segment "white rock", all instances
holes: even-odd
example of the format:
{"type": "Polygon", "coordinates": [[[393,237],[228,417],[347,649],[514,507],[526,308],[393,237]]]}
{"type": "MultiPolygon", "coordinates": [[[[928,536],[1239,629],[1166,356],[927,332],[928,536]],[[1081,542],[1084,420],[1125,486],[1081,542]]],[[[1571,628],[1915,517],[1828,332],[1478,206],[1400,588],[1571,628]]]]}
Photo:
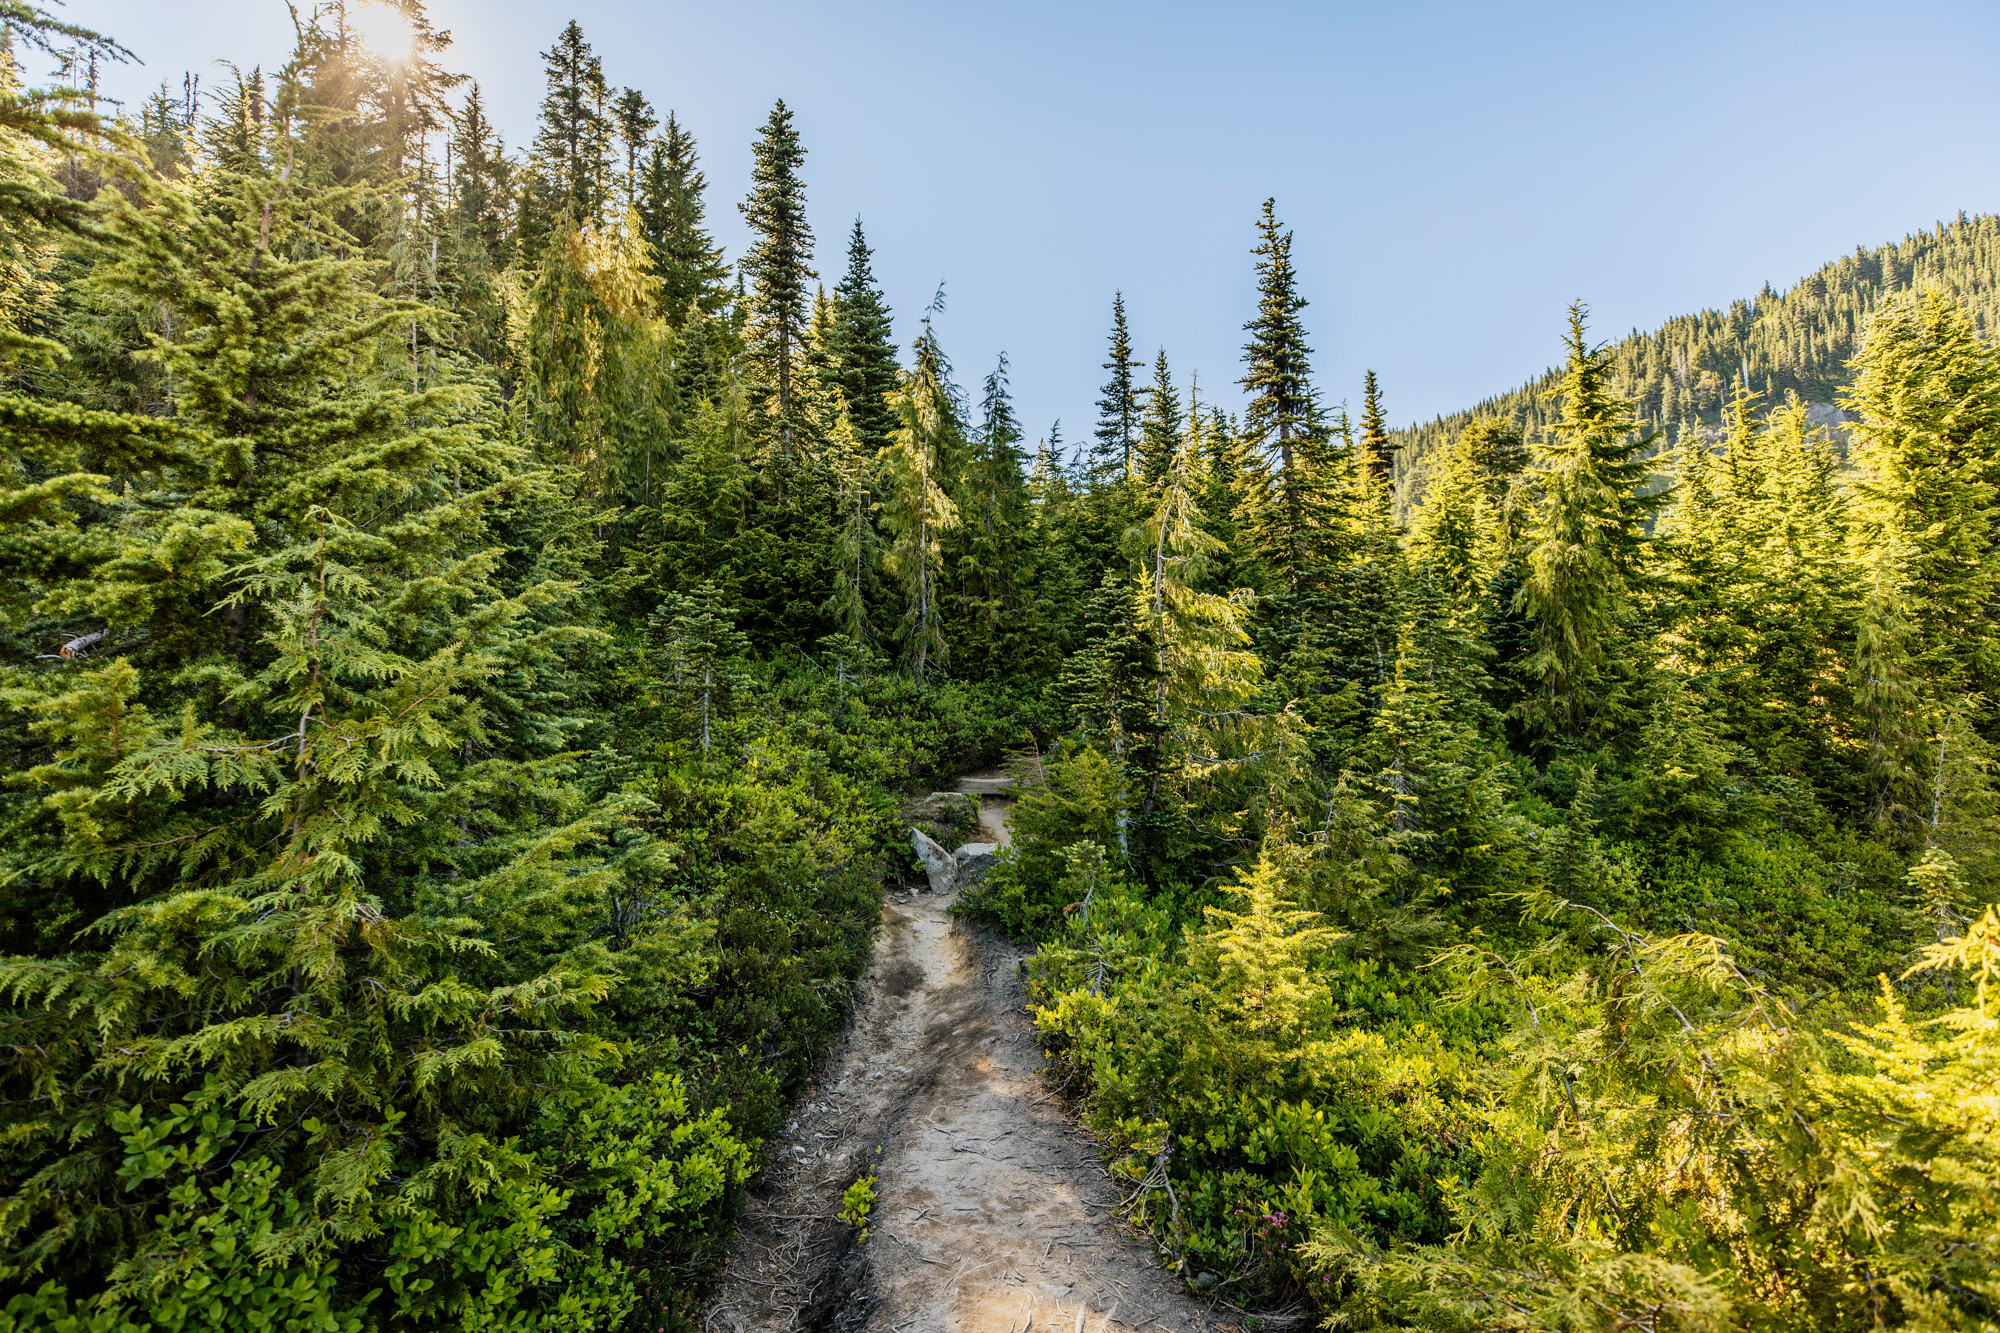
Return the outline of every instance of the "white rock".
{"type": "Polygon", "coordinates": [[[920,829],[912,828],[914,850],[924,866],[931,890],[937,893],[949,893],[958,887],[958,866],[952,855],[920,829]]]}

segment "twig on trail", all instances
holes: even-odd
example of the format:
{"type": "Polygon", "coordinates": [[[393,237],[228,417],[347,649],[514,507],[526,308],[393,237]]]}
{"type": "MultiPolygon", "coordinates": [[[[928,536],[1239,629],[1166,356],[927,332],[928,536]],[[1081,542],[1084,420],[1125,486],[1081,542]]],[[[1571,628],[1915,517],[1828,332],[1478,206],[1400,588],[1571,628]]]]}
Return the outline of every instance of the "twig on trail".
{"type": "Polygon", "coordinates": [[[885,1229],[883,1233],[910,1252],[912,1256],[923,1262],[938,1266],[946,1266],[940,1261],[931,1259],[921,1254],[908,1242],[885,1229]]]}

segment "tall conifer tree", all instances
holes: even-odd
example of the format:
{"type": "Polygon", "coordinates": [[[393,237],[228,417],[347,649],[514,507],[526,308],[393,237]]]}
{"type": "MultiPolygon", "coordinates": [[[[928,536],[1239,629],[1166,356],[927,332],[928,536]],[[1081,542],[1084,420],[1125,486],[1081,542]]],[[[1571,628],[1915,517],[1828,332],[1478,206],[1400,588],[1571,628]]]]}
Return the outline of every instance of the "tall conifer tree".
{"type": "Polygon", "coordinates": [[[641,179],[641,165],[652,143],[651,134],[658,124],[657,117],[644,95],[635,89],[626,88],[616,101],[613,114],[619,138],[624,150],[625,166],[622,176],[626,208],[637,208],[641,179]]]}
{"type": "Polygon", "coordinates": [[[1530,691],[1517,708],[1532,735],[1548,746],[1575,745],[1614,720],[1612,709],[1635,665],[1625,631],[1629,587],[1638,574],[1648,521],[1665,498],[1640,493],[1650,468],[1644,454],[1652,438],[1636,432],[1630,404],[1609,390],[1610,358],[1588,343],[1584,325],[1585,307],[1579,301],[1569,309],[1568,365],[1559,385],[1563,412],[1540,454],[1535,480],[1540,492],[1528,539],[1527,575],[1515,601],[1534,623],[1534,644],[1523,665],[1530,691]]]}
{"type": "Polygon", "coordinates": [[[1307,304],[1297,291],[1297,281],[1291,258],[1292,237],[1275,218],[1275,198],[1266,199],[1258,225],[1259,241],[1254,250],[1259,291],[1257,315],[1244,327],[1252,335],[1243,352],[1247,370],[1241,384],[1252,396],[1244,418],[1247,432],[1275,455],[1280,478],[1293,472],[1295,443],[1305,435],[1311,407],[1309,348],[1299,316],[1307,304]]]}
{"type": "Polygon", "coordinates": [[[531,148],[528,188],[524,191],[518,228],[524,253],[534,260],[565,217],[572,226],[599,222],[612,190],[613,127],[600,59],[593,52],[578,23],[572,19],[543,57],[547,90],[541,107],[539,127],[531,148]]]}
{"type": "Polygon", "coordinates": [[[1010,396],[1005,353],[983,383],[980,421],[970,440],[953,494],[961,516],[954,547],[958,618],[968,631],[961,640],[960,659],[975,669],[991,671],[1005,663],[1000,645],[1021,604],[1020,590],[1030,563],[1023,541],[1027,520],[1027,486],[1020,441],[1024,437],[1010,396]]]}
{"type": "Polygon", "coordinates": [[[705,227],[705,177],[699,168],[695,141],[670,111],[663,136],[653,144],[645,163],[637,208],[660,282],[662,311],[676,328],[686,325],[693,313],[715,315],[728,303],[728,268],[721,249],[714,245],[705,227]]]}
{"type": "Polygon", "coordinates": [[[849,239],[847,268],[835,291],[835,353],[840,385],[852,414],[857,438],[865,449],[875,453],[885,446],[898,421],[888,398],[896,390],[898,368],[889,308],[872,272],[872,254],[858,216],[849,239]]]}
{"type": "Polygon", "coordinates": [[[809,284],[817,275],[811,265],[813,236],[805,214],[805,190],[799,172],[806,158],[790,110],[781,99],[776,103],[755,144],[751,194],[740,209],[756,238],[741,263],[748,282],[750,330],[771,398],[770,410],[776,420],[782,446],[788,453],[792,446],[794,385],[806,347],[810,316],[809,284]]]}
{"type": "Polygon", "coordinates": [[[1374,370],[1367,370],[1364,380],[1364,397],[1360,441],[1365,469],[1378,483],[1385,486],[1393,479],[1396,457],[1396,447],[1388,431],[1378,379],[1374,370]]]}
{"type": "Polygon", "coordinates": [[[1113,319],[1109,339],[1110,359],[1101,367],[1111,372],[1097,405],[1099,417],[1092,454],[1092,467],[1099,480],[1114,480],[1121,484],[1131,479],[1141,420],[1140,393],[1132,373],[1143,365],[1135,359],[1122,290],[1114,295],[1113,319]]]}
{"type": "Polygon", "coordinates": [[[1962,307],[1936,291],[1891,302],[1870,321],[1846,404],[1861,415],[1859,461],[1864,471],[1859,517],[1873,546],[1897,548],[1905,599],[1924,673],[1947,689],[1992,690],[2000,686],[2000,659],[1993,607],[2000,580],[2000,524],[1995,521],[1996,495],[2000,495],[2000,356],[1982,342],[1962,307]]]}
{"type": "MultiPolygon", "coordinates": [[[[888,472],[883,510],[893,539],[883,565],[901,583],[905,592],[904,655],[914,681],[921,685],[930,671],[947,663],[944,602],[943,539],[962,520],[946,486],[961,430],[947,363],[927,313],[922,331],[914,347],[914,367],[903,375],[893,402],[901,423],[884,458],[888,472]]],[[[942,292],[930,311],[941,309],[942,292]]]]}
{"type": "Polygon", "coordinates": [[[1165,480],[1177,450],[1181,447],[1183,421],[1166,354],[1162,348],[1155,358],[1153,383],[1147,391],[1139,448],[1138,480],[1148,489],[1156,490],[1165,480]]]}

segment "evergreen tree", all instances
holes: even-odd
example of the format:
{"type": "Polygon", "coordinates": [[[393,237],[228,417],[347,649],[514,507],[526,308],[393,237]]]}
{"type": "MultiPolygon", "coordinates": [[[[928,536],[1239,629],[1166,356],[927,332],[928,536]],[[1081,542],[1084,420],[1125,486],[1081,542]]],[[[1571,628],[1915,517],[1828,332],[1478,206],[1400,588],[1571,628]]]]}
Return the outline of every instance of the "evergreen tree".
{"type": "Polygon", "coordinates": [[[1022,432],[1009,391],[1005,353],[983,384],[980,425],[972,434],[954,490],[960,521],[953,544],[958,622],[962,625],[956,652],[961,662],[982,673],[1002,668],[1007,660],[1003,641],[1022,604],[1020,589],[1032,566],[1024,542],[1028,497],[1020,444],[1022,432]]]}
{"type": "Polygon", "coordinates": [[[1164,482],[1176,453],[1181,447],[1183,424],[1178,396],[1174,388],[1165,351],[1161,349],[1156,357],[1153,383],[1147,392],[1138,453],[1137,478],[1149,492],[1156,491],[1164,482]]]}
{"type": "Polygon", "coordinates": [[[1252,396],[1245,418],[1246,431],[1264,448],[1274,453],[1281,486],[1290,486],[1296,443],[1305,435],[1311,404],[1309,348],[1299,316],[1307,304],[1299,294],[1291,257],[1292,237],[1274,217],[1275,199],[1266,199],[1258,225],[1259,243],[1255,248],[1259,293],[1257,316],[1244,327],[1252,335],[1243,352],[1247,370],[1241,384],[1252,396]]]}
{"type": "Polygon", "coordinates": [[[1496,554],[1496,523],[1487,497],[1477,438],[1464,437],[1439,459],[1413,523],[1410,548],[1426,578],[1434,581],[1457,613],[1471,610],[1493,573],[1492,562],[1496,554]]]}
{"type": "Polygon", "coordinates": [[[1467,423],[1460,437],[1483,478],[1489,502],[1504,508],[1512,480],[1528,466],[1529,452],[1524,434],[1518,425],[1507,419],[1493,416],[1480,416],[1467,423]]]}
{"type": "Polygon", "coordinates": [[[1636,665],[1625,630],[1629,588],[1638,575],[1648,520],[1664,499],[1640,492],[1649,470],[1644,455],[1651,438],[1635,432],[1630,405],[1609,393],[1607,357],[1587,342],[1581,302],[1569,308],[1568,369],[1561,383],[1564,409],[1537,461],[1538,499],[1528,536],[1527,577],[1515,600],[1534,622],[1534,645],[1522,668],[1530,691],[1517,707],[1531,734],[1545,745],[1576,744],[1611,722],[1616,697],[1636,665]]]}
{"type": "Polygon", "coordinates": [[[1131,373],[1142,365],[1134,357],[1122,290],[1114,295],[1113,318],[1109,341],[1110,360],[1101,367],[1112,372],[1097,404],[1099,420],[1095,433],[1097,442],[1092,451],[1092,469],[1100,485],[1109,482],[1124,484],[1134,477],[1133,459],[1138,440],[1141,416],[1140,395],[1131,373]]]}
{"type": "Polygon", "coordinates": [[[330,214],[353,197],[286,187],[297,125],[227,118],[195,188],[150,189],[141,208],[108,191],[88,282],[101,293],[176,315],[150,344],[170,384],[172,420],[140,424],[72,409],[29,433],[117,468],[80,559],[35,570],[48,613],[96,622],[90,645],[7,669],[8,751],[37,753],[27,791],[5,800],[7,933],[35,956],[7,958],[6,1158],[8,1319],[62,1327],[70,1299],[125,1327],[350,1326],[384,1316],[415,1327],[464,1325],[502,1308],[523,1328],[589,1316],[615,1324],[637,1305],[634,1267],[749,1166],[721,1118],[691,1113],[676,1077],[634,1076],[594,1030],[596,1011],[652,967],[603,966],[582,922],[626,882],[611,847],[640,840],[630,798],[595,799],[546,766],[565,742],[559,646],[588,633],[561,613],[574,587],[509,565],[503,522],[559,502],[502,435],[485,388],[442,367],[413,392],[404,376],[402,338],[411,319],[440,326],[444,312],[380,295],[368,258],[343,245],[330,214]],[[581,1225],[569,1258],[551,1266],[533,1240],[562,1213],[581,1225]],[[632,1229],[618,1211],[630,1194],[678,1202],[632,1229]],[[608,1125],[638,1157],[603,1157],[608,1125]]]}
{"type": "Polygon", "coordinates": [[[1396,446],[1388,431],[1378,381],[1374,371],[1368,370],[1364,380],[1364,400],[1360,440],[1366,471],[1385,487],[1392,482],[1396,465],[1396,446]]]}
{"type": "Polygon", "coordinates": [[[1874,547],[1897,549],[1923,672],[1945,689],[1991,690],[2000,683],[2000,643],[1993,633],[1992,604],[2000,578],[2000,530],[1994,522],[1994,498],[2000,479],[2000,357],[1982,343],[1963,310],[1939,292],[1890,303],[1870,322],[1846,403],[1861,415],[1859,462],[1864,472],[1859,517],[1874,547]]]}
{"type": "Polygon", "coordinates": [[[872,273],[872,254],[857,216],[849,241],[847,269],[836,289],[834,346],[840,385],[853,416],[857,440],[873,454],[885,447],[897,423],[888,398],[896,390],[898,365],[893,340],[890,311],[872,273]]]}
{"type": "Polygon", "coordinates": [[[609,95],[600,64],[576,21],[570,20],[551,49],[543,53],[547,90],[540,109],[539,126],[530,151],[527,183],[521,199],[517,228],[525,258],[534,261],[561,227],[596,223],[603,217],[612,189],[613,123],[607,107],[609,95]]]}
{"type": "Polygon", "coordinates": [[[868,609],[881,554],[879,537],[874,524],[876,453],[862,444],[844,402],[828,441],[838,516],[838,536],[835,549],[834,592],[826,608],[838,634],[846,636],[851,652],[865,652],[875,641],[868,609]]]}
{"type": "Polygon", "coordinates": [[[651,133],[658,125],[657,117],[644,95],[634,89],[626,88],[616,101],[613,111],[618,136],[624,147],[625,168],[622,174],[625,193],[625,205],[629,210],[637,207],[642,177],[640,165],[652,144],[651,133]]]}
{"type": "Polygon", "coordinates": [[[946,664],[947,650],[943,604],[943,536],[961,523],[958,508],[945,489],[960,432],[957,408],[949,382],[949,369],[927,313],[922,331],[914,347],[914,367],[902,375],[893,403],[901,423],[884,458],[886,465],[884,513],[892,539],[883,566],[902,584],[906,599],[903,620],[904,654],[913,680],[921,686],[930,670],[946,664]]]}
{"type": "Polygon", "coordinates": [[[451,143],[454,160],[453,209],[462,245],[478,247],[484,262],[497,268],[507,257],[512,171],[501,138],[486,116],[481,88],[475,83],[468,91],[451,143]]]}
{"type": "Polygon", "coordinates": [[[661,680],[685,709],[690,732],[699,736],[704,756],[712,749],[715,722],[729,711],[735,692],[748,683],[741,665],[749,646],[747,638],[737,630],[715,585],[705,582],[688,594],[669,594],[650,620],[661,680]]]}
{"type": "Polygon", "coordinates": [[[755,144],[751,195],[740,208],[756,239],[741,263],[749,285],[748,315],[753,344],[770,397],[769,411],[775,419],[782,449],[789,454],[793,446],[794,383],[806,348],[809,316],[808,285],[817,275],[811,266],[813,237],[805,215],[805,188],[798,174],[805,157],[789,110],[781,99],[776,103],[755,144]]]}
{"type": "Polygon", "coordinates": [[[705,229],[705,179],[698,167],[695,142],[670,112],[663,137],[654,143],[646,159],[637,208],[661,288],[661,308],[674,328],[686,327],[694,312],[713,317],[728,303],[727,266],[705,229]]]}
{"type": "Polygon", "coordinates": [[[661,592],[691,592],[703,582],[714,583],[733,604],[741,602],[738,590],[748,562],[743,535],[753,524],[752,465],[744,418],[748,414],[740,385],[734,383],[717,399],[704,398],[697,404],[661,490],[661,539],[650,561],[653,585],[661,592]]]}
{"type": "Polygon", "coordinates": [[[479,85],[474,84],[468,91],[451,144],[453,168],[448,261],[455,304],[469,316],[471,350],[492,363],[506,360],[505,311],[496,280],[512,254],[514,172],[499,136],[487,118],[479,85]]]}

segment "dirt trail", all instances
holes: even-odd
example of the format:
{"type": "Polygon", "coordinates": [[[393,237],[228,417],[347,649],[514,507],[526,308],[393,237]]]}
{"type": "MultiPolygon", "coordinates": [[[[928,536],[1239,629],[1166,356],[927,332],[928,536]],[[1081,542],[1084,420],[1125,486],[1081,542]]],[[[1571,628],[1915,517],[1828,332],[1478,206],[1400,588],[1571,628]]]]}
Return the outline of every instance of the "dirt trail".
{"type": "MultiPolygon", "coordinates": [[[[768,1152],[765,1171],[750,1201],[727,1276],[705,1318],[710,1333],[780,1330],[857,1330],[926,1333],[1067,1333],[1221,1328],[1115,1219],[1118,1197],[1088,1139],[1066,1122],[1037,1075],[1043,1063],[1018,974],[1026,951],[963,923],[950,912],[955,895],[891,895],[854,1024],[824,1078],[768,1152]],[[871,1239],[861,1247],[838,1217],[844,1188],[872,1168],[879,1175],[871,1239]]],[[[957,790],[982,795],[982,840],[1007,843],[1005,778],[991,773],[962,780],[957,790]]]]}

